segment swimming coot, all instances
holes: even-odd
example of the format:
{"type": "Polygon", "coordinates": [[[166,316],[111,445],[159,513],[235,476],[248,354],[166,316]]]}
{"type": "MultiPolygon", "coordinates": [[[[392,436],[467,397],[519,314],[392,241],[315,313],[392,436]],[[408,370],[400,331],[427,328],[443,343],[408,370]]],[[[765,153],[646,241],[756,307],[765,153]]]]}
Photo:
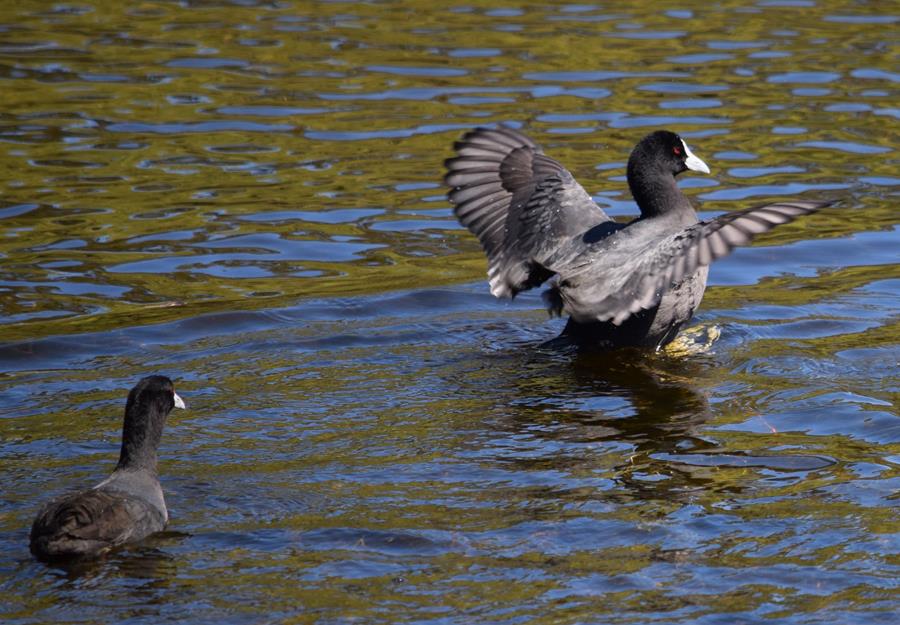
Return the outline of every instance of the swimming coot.
{"type": "Polygon", "coordinates": [[[488,258],[489,285],[493,296],[511,298],[556,276],[544,299],[551,314],[570,316],[562,336],[578,344],[603,349],[627,346],[660,348],[671,341],[696,310],[705,290],[709,263],[769,229],[827,206],[831,202],[791,200],[733,212],[700,222],[690,202],[677,187],[675,176],[687,170],[709,174],[709,169],[677,134],[666,130],[651,133],[638,143],[627,162],[627,181],[642,214],[624,225],[611,219],[562,165],[545,155],[532,139],[508,127],[473,129],[453,146],[459,155],[446,161],[449,199],[460,222],[479,238],[488,258]]]}
{"type": "Polygon", "coordinates": [[[139,540],[164,528],[169,518],[157,473],[157,452],[166,417],[173,408],[186,408],[183,400],[176,394],[171,380],[165,376],[154,375],[143,378],[130,392],[126,404],[120,458],[114,472],[105,480],[89,490],[65,495],[46,504],[39,512],[31,528],[30,549],[40,559],[72,558],[98,555],[121,544],[139,540]]]}

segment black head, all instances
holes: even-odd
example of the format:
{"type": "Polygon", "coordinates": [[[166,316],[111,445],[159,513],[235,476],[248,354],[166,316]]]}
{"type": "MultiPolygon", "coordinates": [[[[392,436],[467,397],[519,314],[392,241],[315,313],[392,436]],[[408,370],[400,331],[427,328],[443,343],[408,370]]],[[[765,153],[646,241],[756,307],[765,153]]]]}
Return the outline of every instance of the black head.
{"type": "Polygon", "coordinates": [[[156,460],[156,450],[159,444],[165,420],[173,408],[186,408],[183,400],[175,393],[172,381],[165,376],[154,375],[142,378],[129,394],[126,405],[123,432],[122,449],[119,462],[119,468],[135,466],[149,466],[155,468],[156,460]]]}
{"type": "Polygon", "coordinates": [[[155,405],[158,411],[167,415],[175,407],[184,408],[183,401],[175,394],[173,382],[168,377],[160,375],[151,375],[140,380],[129,392],[126,408],[126,415],[134,407],[155,405]]]}
{"type": "Polygon", "coordinates": [[[675,182],[675,176],[687,170],[709,174],[709,169],[704,162],[695,156],[681,137],[672,131],[660,130],[647,135],[636,145],[629,158],[627,169],[627,177],[630,189],[641,210],[642,216],[650,216],[668,212],[682,205],[683,198],[675,182]]]}
{"type": "Polygon", "coordinates": [[[709,169],[704,162],[695,156],[681,137],[675,133],[665,130],[660,130],[652,133],[643,138],[635,147],[629,159],[628,167],[630,172],[633,167],[652,167],[670,173],[674,176],[688,170],[709,174],[709,169]]]}

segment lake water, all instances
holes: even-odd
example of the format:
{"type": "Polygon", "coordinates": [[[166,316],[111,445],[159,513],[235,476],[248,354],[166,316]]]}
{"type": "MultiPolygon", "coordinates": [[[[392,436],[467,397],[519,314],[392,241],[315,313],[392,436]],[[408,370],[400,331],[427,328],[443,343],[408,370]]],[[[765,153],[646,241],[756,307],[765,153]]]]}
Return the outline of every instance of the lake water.
{"type": "Polygon", "coordinates": [[[900,11],[895,3],[804,0],[582,4],[459,2],[21,2],[0,13],[0,473],[0,619],[5,623],[579,624],[598,623],[895,623],[900,604],[900,418],[900,271],[897,36],[900,11]],[[519,125],[572,170],[608,213],[623,219],[636,212],[623,176],[629,150],[643,135],[658,127],[679,131],[713,172],[680,180],[705,217],[777,199],[835,199],[838,205],[776,230],[714,265],[696,325],[722,330],[710,351],[680,357],[627,352],[592,357],[541,347],[563,324],[547,318],[536,292],[505,303],[490,297],[479,243],[455,221],[440,184],[443,160],[464,129],[500,121],[519,125]],[[37,563],[27,553],[28,528],[46,498],[102,480],[116,462],[125,395],[139,378],[152,372],[172,376],[189,409],[171,414],[159,456],[171,520],[168,531],[92,564],[62,569],[37,563]]]}

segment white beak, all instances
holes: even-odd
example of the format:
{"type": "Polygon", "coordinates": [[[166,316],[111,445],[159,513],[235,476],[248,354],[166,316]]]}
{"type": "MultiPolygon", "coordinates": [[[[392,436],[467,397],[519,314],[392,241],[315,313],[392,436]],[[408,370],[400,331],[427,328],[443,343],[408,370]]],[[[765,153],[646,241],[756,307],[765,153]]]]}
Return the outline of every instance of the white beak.
{"type": "Polygon", "coordinates": [[[707,174],[711,173],[707,165],[692,152],[686,143],[682,139],[682,143],[686,157],[685,162],[685,166],[690,170],[707,174]]]}
{"type": "Polygon", "coordinates": [[[173,393],[174,399],[174,406],[175,408],[186,409],[186,405],[182,398],[176,393],[173,393]]]}

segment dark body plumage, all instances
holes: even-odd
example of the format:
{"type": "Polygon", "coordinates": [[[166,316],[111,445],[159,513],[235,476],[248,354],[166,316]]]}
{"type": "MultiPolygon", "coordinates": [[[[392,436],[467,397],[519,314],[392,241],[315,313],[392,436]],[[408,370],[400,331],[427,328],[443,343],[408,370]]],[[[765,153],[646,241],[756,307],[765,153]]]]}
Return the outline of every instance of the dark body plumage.
{"type": "Polygon", "coordinates": [[[40,559],[74,558],[98,555],[118,545],[139,540],[164,528],[169,518],[157,473],[157,451],[166,417],[174,407],[184,408],[184,403],[175,393],[171,380],[163,376],[147,376],[130,391],[126,405],[120,458],[115,470],[106,480],[89,490],[65,495],[48,503],[40,510],[31,528],[30,549],[40,559]]]}
{"type": "Polygon", "coordinates": [[[765,231],[826,206],[828,202],[794,201],[765,205],[723,215],[702,223],[676,183],[675,176],[688,169],[710,173],[676,133],[657,130],[640,141],[630,156],[627,169],[628,183],[642,215],[626,224],[613,222],[563,166],[543,153],[535,142],[513,129],[502,127],[494,129],[479,128],[469,132],[454,146],[459,156],[446,160],[448,195],[458,220],[478,237],[488,257],[488,273],[491,292],[498,297],[510,297],[557,277],[543,297],[551,314],[570,316],[563,335],[584,346],[602,349],[629,346],[660,348],[669,342],[692,316],[704,294],[709,264],[765,231]]]}

